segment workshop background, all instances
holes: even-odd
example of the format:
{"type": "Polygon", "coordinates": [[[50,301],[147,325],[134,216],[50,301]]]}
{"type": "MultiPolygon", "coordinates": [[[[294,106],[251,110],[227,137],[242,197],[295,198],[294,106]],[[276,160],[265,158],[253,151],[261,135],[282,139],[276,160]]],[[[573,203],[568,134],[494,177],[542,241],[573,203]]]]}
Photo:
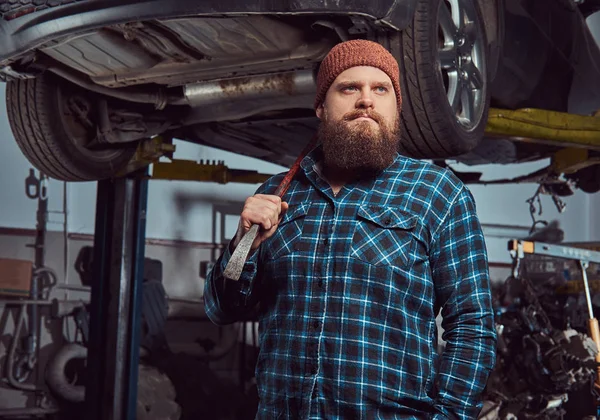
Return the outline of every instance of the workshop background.
{"type": "MultiPolygon", "coordinates": [[[[245,198],[254,192],[257,185],[184,182],[153,180],[149,183],[147,223],[146,257],[162,261],[163,283],[171,304],[179,305],[165,330],[170,347],[175,352],[182,352],[208,362],[206,366],[219,377],[234,388],[246,391],[248,383],[240,388],[240,347],[234,345],[241,341],[240,326],[218,328],[203,318],[201,301],[204,282],[200,269],[214,259],[237,228],[238,215],[245,198]],[[185,311],[184,320],[177,320],[177,311],[185,311]],[[215,347],[208,351],[212,339],[215,347]]],[[[74,266],[82,248],[93,245],[96,183],[66,183],[50,180],[48,184],[49,223],[46,244],[46,264],[57,272],[58,282],[76,288],[83,283],[74,266]]],[[[471,185],[486,238],[493,282],[502,282],[509,276],[511,259],[507,249],[508,239],[526,237],[532,224],[528,200],[536,192],[537,184],[492,186],[471,185]]],[[[31,167],[19,151],[15,142],[6,139],[0,145],[0,258],[13,258],[33,261],[37,202],[25,195],[25,181],[30,175],[31,167]]],[[[541,198],[543,212],[539,219],[558,222],[565,235],[565,242],[600,241],[600,221],[598,217],[600,194],[587,194],[577,190],[574,195],[565,199],[567,207],[561,215],[548,195],[541,198]]],[[[264,173],[277,173],[285,168],[213,149],[177,141],[177,155],[196,160],[223,160],[230,168],[259,170],[264,173]]],[[[66,339],[72,341],[76,328],[73,323],[50,319],[49,311],[42,311],[43,317],[38,366],[44,366],[66,339]]],[[[530,164],[476,167],[484,173],[484,180],[529,173],[548,162],[530,164]]],[[[0,366],[5,364],[17,311],[0,308],[0,366]]],[[[33,401],[32,393],[15,390],[0,383],[0,409],[29,406],[33,401]]],[[[50,298],[89,300],[89,293],[55,287],[50,298]]],[[[3,99],[0,103],[0,129],[9,134],[3,99]]],[[[245,378],[252,377],[252,357],[248,351],[245,378]]],[[[252,348],[252,333],[249,325],[245,341],[252,348]]],[[[44,386],[43,372],[37,372],[37,384],[44,386]]],[[[198,404],[203,404],[202,393],[194,393],[198,404]]]]}
{"type": "MultiPolygon", "coordinates": [[[[152,180],[149,185],[146,242],[146,257],[162,262],[162,281],[171,306],[166,336],[172,351],[185,353],[200,361],[196,366],[203,374],[205,390],[194,389],[195,404],[201,404],[210,397],[213,405],[219,399],[228,401],[227,410],[243,410],[242,404],[229,394],[210,394],[210,387],[218,383],[218,388],[246,393],[251,385],[253,343],[256,339],[249,324],[244,335],[247,346],[237,346],[243,340],[240,325],[218,328],[205,319],[201,303],[205,271],[237,229],[238,216],[245,198],[253,193],[258,185],[184,182],[152,180]],[[244,369],[240,372],[240,360],[244,360],[244,369]],[[213,372],[216,376],[211,379],[206,372],[213,372]]],[[[45,250],[46,264],[56,272],[59,283],[48,298],[89,300],[89,295],[75,266],[82,248],[92,246],[96,200],[96,183],[66,183],[50,180],[48,184],[48,231],[45,250]]],[[[509,275],[511,258],[507,250],[507,239],[526,237],[533,222],[528,201],[538,188],[536,184],[515,185],[471,186],[486,238],[492,277],[495,283],[503,282],[509,275]]],[[[32,261],[38,201],[27,197],[25,193],[25,182],[33,170],[12,139],[4,137],[0,143],[0,257],[32,261]]],[[[534,216],[541,220],[557,221],[564,234],[564,242],[583,242],[600,241],[600,193],[587,194],[577,190],[574,195],[563,199],[567,206],[563,214],[559,212],[549,196],[541,196],[543,214],[534,216]]],[[[283,167],[197,145],[176,141],[176,156],[205,161],[222,160],[229,168],[254,170],[273,174],[283,171],[283,167]]],[[[42,310],[41,352],[37,365],[43,367],[65,341],[73,339],[77,328],[73,322],[50,318],[50,310],[42,310]]],[[[467,167],[454,164],[455,169],[482,171],[484,180],[518,176],[548,165],[547,160],[529,164],[467,167]]],[[[15,324],[16,310],[0,308],[0,366],[4,367],[15,324]]],[[[30,406],[39,395],[30,392],[15,390],[0,382],[0,409],[30,406]]],[[[6,137],[11,136],[6,114],[4,95],[5,84],[0,84],[0,129],[6,137]]],[[[600,13],[590,18],[596,39],[600,41],[600,13]]],[[[34,369],[39,387],[45,387],[43,370],[34,369]]]]}

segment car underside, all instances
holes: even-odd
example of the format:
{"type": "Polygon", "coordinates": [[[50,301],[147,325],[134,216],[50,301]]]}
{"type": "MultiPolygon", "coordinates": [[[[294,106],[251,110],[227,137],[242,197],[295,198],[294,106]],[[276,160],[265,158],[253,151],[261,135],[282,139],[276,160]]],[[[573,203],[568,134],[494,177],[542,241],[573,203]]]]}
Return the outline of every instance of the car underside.
{"type": "Polygon", "coordinates": [[[131,158],[139,141],[157,135],[182,139],[289,166],[319,125],[313,107],[316,68],[329,49],[344,39],[365,38],[382,43],[399,61],[403,75],[402,152],[420,158],[443,159],[452,158],[473,163],[482,161],[515,162],[548,157],[556,148],[522,145],[503,139],[481,141],[489,104],[503,108],[536,107],[568,112],[573,78],[580,73],[565,57],[580,52],[575,41],[590,34],[581,25],[581,15],[564,21],[561,34],[555,30],[555,23],[569,1],[533,6],[518,0],[426,0],[333,2],[321,1],[244,2],[231,0],[216,2],[168,1],[137,2],[43,1],[0,1],[1,27],[12,36],[0,50],[0,72],[8,82],[7,96],[9,117],[16,139],[31,161],[57,179],[86,180],[110,176],[131,158]]]}

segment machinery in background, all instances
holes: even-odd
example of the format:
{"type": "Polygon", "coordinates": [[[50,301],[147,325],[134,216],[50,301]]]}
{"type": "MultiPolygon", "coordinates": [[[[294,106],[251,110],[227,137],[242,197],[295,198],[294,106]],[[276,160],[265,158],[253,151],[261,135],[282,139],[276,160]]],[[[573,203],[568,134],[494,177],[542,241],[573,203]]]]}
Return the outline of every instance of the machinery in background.
{"type": "MultiPolygon", "coordinates": [[[[64,420],[85,418],[81,411],[85,396],[86,369],[90,328],[90,305],[89,298],[73,300],[57,299],[52,296],[55,288],[70,289],[69,285],[59,283],[57,273],[47,266],[45,259],[47,226],[49,217],[48,202],[48,178],[41,172],[38,177],[33,169],[25,181],[26,197],[37,201],[37,208],[35,240],[30,246],[34,249],[34,261],[0,258],[0,309],[13,312],[15,326],[10,338],[4,364],[0,372],[8,387],[29,393],[33,398],[28,407],[0,408],[0,419],[47,418],[64,420]],[[52,322],[57,329],[71,317],[77,327],[77,333],[73,339],[65,337],[60,333],[52,340],[57,349],[47,361],[40,360],[40,326],[42,317],[52,322]]],[[[145,258],[142,291],[142,328],[140,344],[146,355],[151,355],[153,360],[159,360],[167,346],[163,331],[168,312],[167,298],[162,282],[162,263],[158,260],[145,258]]],[[[175,401],[176,395],[175,387],[165,373],[158,370],[156,366],[146,360],[139,366],[137,420],[150,420],[158,418],[166,420],[178,420],[182,418],[181,409],[175,401]]],[[[81,277],[83,286],[74,288],[81,291],[89,290],[93,281],[92,248],[85,246],[77,259],[75,268],[81,277]]]]}
{"type": "MultiPolygon", "coordinates": [[[[232,343],[217,343],[207,339],[197,341],[198,349],[204,348],[206,352],[194,352],[187,348],[181,349],[167,340],[166,331],[168,320],[192,319],[195,323],[204,311],[201,304],[179,299],[169,299],[163,284],[163,266],[160,260],[145,257],[143,267],[140,343],[140,361],[137,385],[136,420],[193,420],[202,418],[236,420],[243,418],[248,406],[252,404],[244,394],[232,384],[225,384],[210,368],[207,362],[232,352],[237,342],[237,334],[233,335],[232,343]],[[234,402],[228,400],[234,398],[234,402]]],[[[79,339],[65,344],[58,350],[46,367],[46,382],[60,406],[60,420],[85,418],[85,379],[87,372],[85,361],[88,355],[90,324],[90,304],[68,306],[68,302],[54,301],[52,316],[56,318],[72,316],[76,322],[79,339]],[[74,363],[78,368],[68,367],[74,363]]],[[[75,265],[84,287],[88,287],[94,276],[93,269],[94,248],[89,245],[80,249],[75,265]]]]}
{"type": "Polygon", "coordinates": [[[596,285],[600,275],[600,252],[573,247],[545,243],[513,240],[508,244],[514,261],[513,273],[502,286],[494,290],[494,304],[498,337],[497,363],[488,381],[485,393],[485,404],[479,418],[484,420],[525,418],[546,420],[595,418],[600,392],[600,379],[598,375],[598,347],[597,322],[593,314],[600,309],[593,302],[600,303],[590,292],[589,284],[596,285]],[[588,280],[588,263],[594,267],[588,280]]]}
{"type": "MultiPolygon", "coordinates": [[[[67,420],[93,419],[192,420],[203,418],[230,420],[249,419],[255,404],[253,396],[217,375],[207,363],[240,349],[242,363],[240,381],[247,385],[249,357],[245,357],[245,345],[238,346],[238,331],[227,340],[220,336],[217,342],[201,337],[193,343],[168,343],[165,336],[166,318],[207,319],[201,302],[187,299],[168,299],[162,283],[162,263],[144,256],[145,208],[148,174],[139,170],[135,175],[99,183],[95,226],[94,247],[84,247],[75,264],[81,279],[82,286],[59,283],[56,274],[48,275],[36,267],[44,267],[43,262],[17,261],[23,265],[12,288],[14,294],[3,303],[11,310],[15,307],[21,311],[15,316],[16,330],[11,339],[14,356],[9,371],[17,374],[10,384],[37,397],[34,403],[30,400],[27,407],[0,408],[0,418],[41,418],[67,420]],[[58,323],[73,319],[77,327],[77,337],[53,337],[52,342],[57,347],[47,363],[38,363],[39,329],[32,332],[31,327],[52,316],[58,323]],[[91,293],[80,301],[51,299],[50,292],[54,288],[91,293]],[[26,323],[27,309],[33,305],[39,310],[34,319],[26,323]],[[26,336],[21,345],[21,334],[26,336]]],[[[175,177],[178,170],[192,173],[183,179],[209,179],[219,182],[255,182],[256,177],[267,176],[253,171],[228,170],[221,164],[193,164],[196,170],[192,171],[185,161],[164,168],[157,164],[155,177],[175,177]]],[[[27,180],[27,195],[42,200],[38,205],[38,227],[35,250],[43,258],[47,217],[46,177],[37,178],[33,172],[27,180]]],[[[169,148],[154,139],[162,153],[169,148]]],[[[2,278],[15,281],[13,275],[2,278]]],[[[0,370],[5,376],[8,370],[0,370]]]]}
{"type": "MultiPolygon", "coordinates": [[[[163,370],[157,368],[155,361],[165,357],[168,352],[168,347],[164,334],[164,325],[167,319],[168,307],[166,293],[162,283],[162,261],[145,257],[143,270],[142,299],[142,328],[140,334],[141,352],[148,357],[140,365],[138,371],[138,389],[136,417],[139,420],[152,420],[158,418],[166,420],[181,420],[181,408],[175,400],[177,396],[173,383],[163,370]]],[[[46,368],[46,381],[53,394],[59,401],[62,409],[61,418],[77,419],[86,417],[84,405],[86,388],[84,379],[87,374],[85,363],[88,356],[90,329],[90,305],[66,305],[62,302],[57,302],[53,307],[53,318],[72,316],[77,326],[79,339],[73,342],[67,342],[58,350],[46,368]],[[75,375],[68,365],[74,361],[79,362],[75,375]]],[[[88,287],[93,280],[93,248],[85,246],[81,249],[76,262],[76,270],[81,278],[82,284],[88,287]]]]}
{"type": "Polygon", "coordinates": [[[39,341],[40,331],[40,308],[49,308],[51,304],[50,297],[52,290],[57,285],[57,274],[45,264],[45,246],[48,217],[48,206],[47,193],[48,177],[42,173],[37,176],[32,168],[25,182],[25,192],[27,197],[37,202],[35,243],[30,245],[34,250],[34,261],[11,259],[0,259],[0,294],[4,297],[0,303],[8,310],[13,308],[17,309],[14,316],[15,326],[8,348],[3,376],[10,387],[30,393],[34,396],[35,407],[8,409],[0,409],[0,417],[7,418],[14,416],[43,416],[56,412],[47,390],[38,386],[41,371],[38,360],[40,345],[39,341]]]}

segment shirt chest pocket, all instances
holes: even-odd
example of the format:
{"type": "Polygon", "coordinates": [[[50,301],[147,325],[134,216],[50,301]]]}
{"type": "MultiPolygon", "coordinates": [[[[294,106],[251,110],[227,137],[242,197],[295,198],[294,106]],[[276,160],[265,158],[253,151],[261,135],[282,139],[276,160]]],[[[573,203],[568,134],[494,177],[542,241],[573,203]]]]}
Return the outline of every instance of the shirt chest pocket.
{"type": "Polygon", "coordinates": [[[413,232],[417,222],[416,216],[407,214],[397,209],[368,206],[361,206],[358,212],[351,247],[351,255],[358,259],[374,265],[389,265],[401,267],[406,266],[409,261],[409,256],[414,244],[414,237],[413,232]]]}
{"type": "Polygon", "coordinates": [[[277,229],[271,238],[264,243],[267,245],[267,251],[265,257],[269,260],[276,259],[291,253],[297,250],[301,241],[305,219],[309,208],[309,204],[305,203],[289,208],[281,220],[277,229]]]}

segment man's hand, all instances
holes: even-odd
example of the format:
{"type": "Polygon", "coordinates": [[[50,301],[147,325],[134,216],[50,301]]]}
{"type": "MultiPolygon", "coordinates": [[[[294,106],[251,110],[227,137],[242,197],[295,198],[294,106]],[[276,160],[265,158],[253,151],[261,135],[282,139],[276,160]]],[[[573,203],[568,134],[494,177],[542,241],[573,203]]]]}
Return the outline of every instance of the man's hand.
{"type": "Polygon", "coordinates": [[[288,204],[282,201],[280,197],[275,195],[267,195],[257,194],[246,199],[240,218],[239,226],[233,242],[234,249],[238,245],[243,236],[246,234],[253,224],[258,224],[260,227],[258,234],[250,250],[255,251],[260,245],[264,241],[273,235],[277,228],[281,219],[288,208],[288,204]]]}

